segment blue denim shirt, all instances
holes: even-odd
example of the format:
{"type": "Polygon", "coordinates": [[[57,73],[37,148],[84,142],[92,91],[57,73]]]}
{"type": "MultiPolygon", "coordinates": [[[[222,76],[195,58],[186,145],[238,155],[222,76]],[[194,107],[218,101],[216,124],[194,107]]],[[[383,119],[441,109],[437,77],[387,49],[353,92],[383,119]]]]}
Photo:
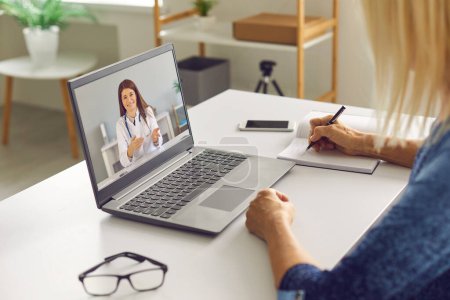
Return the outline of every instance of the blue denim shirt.
{"type": "Polygon", "coordinates": [[[287,271],[282,280],[279,292],[279,299],[302,299],[295,293],[289,294],[289,290],[301,291],[304,300],[324,299],[422,299],[450,299],[450,130],[437,136],[438,128],[434,128],[432,134],[418,152],[405,193],[399,201],[376,226],[372,228],[358,246],[331,270],[321,270],[309,264],[298,264],[287,271]]]}

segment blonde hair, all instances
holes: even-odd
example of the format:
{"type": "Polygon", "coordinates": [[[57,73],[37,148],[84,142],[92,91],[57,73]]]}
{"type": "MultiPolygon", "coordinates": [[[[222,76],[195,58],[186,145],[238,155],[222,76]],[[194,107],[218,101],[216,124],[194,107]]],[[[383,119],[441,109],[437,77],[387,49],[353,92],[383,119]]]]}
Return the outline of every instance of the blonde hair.
{"type": "MultiPolygon", "coordinates": [[[[363,8],[367,22],[367,28],[373,51],[376,67],[376,74],[379,112],[384,110],[383,121],[379,128],[386,136],[390,126],[395,137],[403,136],[407,134],[412,121],[412,117],[419,114],[428,117],[438,112],[443,113],[444,117],[450,117],[450,106],[448,102],[450,78],[450,0],[362,0],[363,8]],[[443,105],[443,101],[447,101],[447,105],[443,105]],[[444,106],[446,111],[441,112],[444,106]]],[[[423,132],[425,125],[422,121],[421,127],[423,132]]]]}

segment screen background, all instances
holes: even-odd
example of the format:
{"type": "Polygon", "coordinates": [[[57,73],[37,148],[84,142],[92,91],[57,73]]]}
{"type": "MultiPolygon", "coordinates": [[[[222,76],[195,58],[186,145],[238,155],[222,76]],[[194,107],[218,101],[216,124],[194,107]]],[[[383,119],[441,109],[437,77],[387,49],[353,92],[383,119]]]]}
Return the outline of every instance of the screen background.
{"type": "Polygon", "coordinates": [[[118,93],[118,86],[122,80],[127,79],[133,80],[146,102],[156,108],[156,115],[164,112],[168,112],[171,118],[173,128],[176,129],[176,121],[172,107],[175,105],[182,103],[181,94],[177,94],[174,87],[174,83],[178,81],[174,59],[171,51],[169,51],[125,69],[75,89],[75,93],[88,146],[97,182],[98,183],[102,181],[108,177],[101,150],[104,144],[99,124],[104,123],[110,141],[116,139],[116,123],[120,116],[118,93]]]}

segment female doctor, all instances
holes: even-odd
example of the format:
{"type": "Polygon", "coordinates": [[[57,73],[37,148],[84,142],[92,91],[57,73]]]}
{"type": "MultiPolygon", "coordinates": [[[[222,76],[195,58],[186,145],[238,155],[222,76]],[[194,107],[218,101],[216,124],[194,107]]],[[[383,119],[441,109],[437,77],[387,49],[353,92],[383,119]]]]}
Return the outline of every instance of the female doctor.
{"type": "Polygon", "coordinates": [[[120,113],[120,117],[116,124],[116,130],[120,161],[122,166],[126,167],[141,157],[146,153],[149,153],[159,148],[162,144],[162,137],[153,110],[143,99],[137,87],[133,81],[126,79],[121,82],[118,89],[118,93],[120,113]]]}

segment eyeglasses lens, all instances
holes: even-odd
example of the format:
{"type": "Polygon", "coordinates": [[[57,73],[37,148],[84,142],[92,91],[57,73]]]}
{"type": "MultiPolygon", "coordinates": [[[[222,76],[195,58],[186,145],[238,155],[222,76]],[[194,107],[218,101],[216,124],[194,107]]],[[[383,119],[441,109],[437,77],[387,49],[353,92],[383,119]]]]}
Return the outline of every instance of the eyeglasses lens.
{"type": "Polygon", "coordinates": [[[118,279],[117,277],[111,276],[88,276],[84,278],[83,283],[85,289],[89,294],[98,295],[107,295],[112,293],[116,290],[118,279]]]}
{"type": "Polygon", "coordinates": [[[162,283],[164,274],[162,270],[160,269],[154,269],[152,270],[144,270],[140,272],[138,272],[130,276],[130,279],[133,286],[136,290],[146,290],[153,289],[159,287],[162,283]]]}

